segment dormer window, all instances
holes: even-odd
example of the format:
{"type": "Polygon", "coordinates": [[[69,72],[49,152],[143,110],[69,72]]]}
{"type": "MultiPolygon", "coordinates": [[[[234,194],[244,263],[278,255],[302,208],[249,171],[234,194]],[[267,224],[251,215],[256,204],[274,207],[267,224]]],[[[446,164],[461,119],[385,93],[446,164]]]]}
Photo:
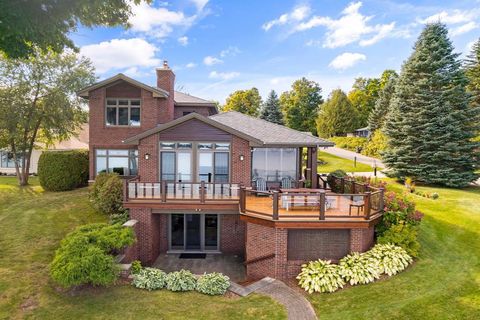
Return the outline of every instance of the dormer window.
{"type": "Polygon", "coordinates": [[[132,126],[136,127],[140,126],[140,99],[116,99],[108,98],[106,101],[106,126],[132,126]]]}

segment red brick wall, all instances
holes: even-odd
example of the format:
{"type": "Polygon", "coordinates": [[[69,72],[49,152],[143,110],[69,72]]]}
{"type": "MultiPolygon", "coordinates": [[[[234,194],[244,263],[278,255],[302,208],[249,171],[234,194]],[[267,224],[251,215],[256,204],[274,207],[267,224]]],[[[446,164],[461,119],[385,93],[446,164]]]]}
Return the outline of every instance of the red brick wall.
{"type": "Polygon", "coordinates": [[[247,186],[251,186],[251,149],[249,145],[249,142],[233,135],[232,140],[232,150],[231,155],[232,159],[231,163],[232,167],[231,170],[232,174],[231,183],[239,183],[247,186]],[[239,157],[243,155],[244,159],[242,162],[239,157]]]}
{"type": "Polygon", "coordinates": [[[159,123],[165,123],[174,120],[174,95],[175,75],[171,69],[167,68],[156,68],[157,80],[157,87],[158,87],[169,92],[169,96],[167,99],[163,99],[164,103],[159,105],[159,115],[157,119],[159,123]]]}
{"type": "Polygon", "coordinates": [[[160,230],[159,226],[161,221],[161,216],[152,214],[151,209],[145,208],[136,208],[134,209],[130,209],[130,218],[138,221],[134,228],[137,241],[135,245],[138,258],[143,264],[148,265],[152,264],[160,253],[160,230]]]}
{"type": "MultiPolygon", "coordinates": [[[[122,141],[129,137],[140,133],[148,129],[156,127],[159,122],[167,122],[173,120],[173,112],[169,115],[166,98],[154,98],[151,92],[130,85],[124,82],[121,82],[113,86],[106,88],[104,87],[90,92],[89,101],[89,140],[90,162],[90,179],[94,180],[95,172],[95,149],[128,149],[137,147],[123,144],[122,141]],[[105,101],[107,97],[107,92],[109,97],[116,98],[123,97],[127,98],[132,97],[138,97],[138,92],[140,92],[141,100],[141,127],[107,127],[105,124],[105,101]]],[[[171,108],[173,110],[173,101],[171,108]]]]}
{"type": "Polygon", "coordinates": [[[351,229],[350,236],[350,252],[364,252],[368,250],[373,246],[374,240],[374,226],[364,229],[351,229]]]}
{"type": "Polygon", "coordinates": [[[240,215],[225,214],[220,216],[220,251],[225,254],[232,254],[242,256],[244,256],[245,250],[245,235],[246,229],[245,222],[240,220],[240,215]]]}
{"type": "Polygon", "coordinates": [[[140,140],[138,147],[138,173],[139,177],[142,182],[159,182],[159,161],[158,157],[159,153],[159,147],[158,134],[155,134],[140,140]],[[145,159],[145,155],[148,153],[149,155],[149,160],[145,159]]]}

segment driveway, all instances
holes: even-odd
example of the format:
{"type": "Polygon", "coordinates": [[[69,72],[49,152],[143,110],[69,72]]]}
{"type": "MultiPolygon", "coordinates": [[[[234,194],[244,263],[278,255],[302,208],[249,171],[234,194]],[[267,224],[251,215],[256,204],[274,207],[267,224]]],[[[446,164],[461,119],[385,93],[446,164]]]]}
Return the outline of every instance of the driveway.
{"type": "Polygon", "coordinates": [[[381,161],[381,160],[371,157],[366,156],[358,153],[343,149],[335,147],[329,147],[325,149],[318,149],[323,152],[324,152],[344,158],[349,159],[353,161],[356,157],[357,162],[363,163],[369,165],[373,167],[376,165],[376,166],[381,168],[385,168],[385,166],[381,161]]]}

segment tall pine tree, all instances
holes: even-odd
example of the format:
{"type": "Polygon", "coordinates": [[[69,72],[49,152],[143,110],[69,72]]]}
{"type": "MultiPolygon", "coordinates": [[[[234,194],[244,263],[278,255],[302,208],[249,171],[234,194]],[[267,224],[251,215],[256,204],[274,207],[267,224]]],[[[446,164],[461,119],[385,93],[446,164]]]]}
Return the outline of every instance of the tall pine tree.
{"type": "Polygon", "coordinates": [[[355,128],[357,122],[358,112],[352,105],[347,96],[342,90],[338,89],[332,91],[328,99],[321,107],[317,120],[317,131],[319,136],[322,137],[327,138],[335,136],[342,136],[349,132],[352,132],[355,128]]]}
{"type": "Polygon", "coordinates": [[[476,149],[479,145],[471,140],[478,126],[479,110],[469,106],[470,96],[466,91],[467,79],[461,68],[461,63],[458,58],[459,54],[454,53],[452,44],[448,37],[448,30],[444,24],[436,23],[426,25],[415,45],[413,53],[403,65],[384,130],[388,138],[389,147],[385,153],[383,159],[393,175],[403,178],[410,177],[423,182],[456,187],[466,186],[478,177],[474,172],[478,164],[476,149]]]}
{"type": "Polygon", "coordinates": [[[473,45],[472,50],[467,57],[465,61],[465,72],[469,80],[467,87],[468,92],[473,96],[472,103],[474,105],[480,106],[480,38],[473,45]]]}
{"type": "Polygon", "coordinates": [[[368,125],[371,132],[373,132],[382,127],[389,109],[391,99],[393,95],[395,90],[395,86],[397,79],[397,75],[393,73],[390,76],[382,90],[380,92],[379,97],[375,103],[375,107],[370,113],[368,119],[368,125]]]}
{"type": "Polygon", "coordinates": [[[274,123],[282,125],[284,124],[282,111],[281,113],[280,101],[275,91],[273,89],[269,94],[267,99],[264,104],[260,115],[260,118],[268,121],[274,123]]]}

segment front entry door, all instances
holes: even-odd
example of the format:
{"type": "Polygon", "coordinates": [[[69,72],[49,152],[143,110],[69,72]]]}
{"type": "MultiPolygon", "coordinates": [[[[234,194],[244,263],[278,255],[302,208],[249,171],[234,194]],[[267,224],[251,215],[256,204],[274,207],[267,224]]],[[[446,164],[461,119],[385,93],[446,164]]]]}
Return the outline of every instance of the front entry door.
{"type": "Polygon", "coordinates": [[[170,217],[169,242],[169,249],[176,251],[214,251],[218,250],[218,245],[219,241],[218,232],[219,219],[217,214],[171,214],[170,217]]]}

